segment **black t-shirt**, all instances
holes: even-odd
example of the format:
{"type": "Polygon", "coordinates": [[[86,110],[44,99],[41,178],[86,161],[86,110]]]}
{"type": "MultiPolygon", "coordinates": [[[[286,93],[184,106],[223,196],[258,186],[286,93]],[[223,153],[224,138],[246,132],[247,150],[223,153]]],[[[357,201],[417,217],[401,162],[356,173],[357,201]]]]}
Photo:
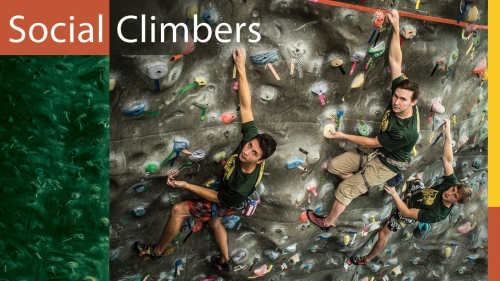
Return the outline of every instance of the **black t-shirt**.
{"type": "MultiPolygon", "coordinates": [[[[416,105],[412,107],[413,113],[411,117],[403,119],[399,118],[392,110],[392,100],[385,112],[380,125],[380,133],[378,136],[378,140],[383,147],[378,149],[385,156],[401,162],[405,162],[409,159],[413,148],[418,140],[419,134],[419,113],[418,108],[416,105]]],[[[401,172],[398,168],[388,163],[383,157],[379,157],[382,163],[395,173],[401,172]]],[[[405,79],[402,75],[392,81],[392,90],[393,94],[399,82],[405,79]]]]}
{"type": "MultiPolygon", "coordinates": [[[[252,193],[258,178],[261,164],[258,164],[252,173],[246,174],[241,170],[239,156],[234,157],[230,157],[224,167],[225,172],[218,195],[217,195],[220,202],[227,207],[233,207],[238,205],[241,203],[252,193]],[[232,173],[228,173],[230,169],[234,169],[232,173]]],[[[241,142],[231,155],[239,154],[247,143],[258,135],[258,131],[254,121],[249,121],[251,122],[244,123],[241,130],[243,137],[241,142]]]]}
{"type": "Polygon", "coordinates": [[[433,223],[438,222],[444,219],[448,216],[453,206],[452,204],[449,208],[444,205],[442,201],[442,195],[445,191],[459,183],[454,173],[450,175],[444,177],[443,183],[431,188],[426,188],[418,191],[409,198],[408,205],[409,208],[415,208],[420,209],[418,215],[418,222],[433,223]]]}

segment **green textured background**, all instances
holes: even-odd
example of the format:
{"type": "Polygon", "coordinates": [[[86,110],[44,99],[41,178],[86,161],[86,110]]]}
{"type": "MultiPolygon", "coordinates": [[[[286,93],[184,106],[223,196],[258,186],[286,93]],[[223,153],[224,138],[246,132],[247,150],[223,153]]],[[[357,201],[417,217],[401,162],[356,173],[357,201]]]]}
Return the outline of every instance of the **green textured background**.
{"type": "Polygon", "coordinates": [[[0,94],[1,98],[0,123],[0,280],[109,280],[109,274],[109,163],[109,58],[104,56],[0,56],[0,94]]]}

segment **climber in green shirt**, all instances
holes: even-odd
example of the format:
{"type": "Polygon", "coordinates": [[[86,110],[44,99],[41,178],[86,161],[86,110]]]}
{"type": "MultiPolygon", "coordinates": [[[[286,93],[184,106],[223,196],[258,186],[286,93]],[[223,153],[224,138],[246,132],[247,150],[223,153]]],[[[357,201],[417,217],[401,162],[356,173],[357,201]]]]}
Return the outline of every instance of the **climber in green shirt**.
{"type": "Polygon", "coordinates": [[[233,57],[238,73],[238,81],[239,85],[238,92],[243,139],[224,165],[224,174],[219,184],[214,184],[210,189],[175,179],[179,174],[179,170],[172,170],[167,175],[167,185],[174,187],[188,190],[200,197],[175,204],[172,208],[171,214],[160,240],[157,244],[148,244],[138,241],[134,243],[134,248],[141,256],[145,255],[154,260],[159,260],[164,254],[167,247],[179,232],[186,216],[193,216],[196,222],[207,221],[214,232],[214,237],[222,254],[211,257],[211,261],[220,269],[231,270],[226,230],[220,221],[222,217],[233,215],[242,206],[244,202],[251,194],[262,176],[265,159],[271,156],[276,150],[276,141],[268,134],[259,134],[255,124],[251,104],[251,96],[245,68],[246,52],[242,47],[233,51],[233,57]]]}
{"type": "Polygon", "coordinates": [[[459,183],[453,171],[453,154],[451,142],[450,124],[450,120],[446,119],[443,128],[443,132],[445,139],[442,156],[444,171],[444,181],[435,187],[425,188],[423,182],[418,174],[415,181],[407,187],[407,192],[403,201],[395,189],[385,184],[384,188],[388,194],[392,196],[396,204],[397,210],[390,218],[385,226],[378,232],[378,239],[372,250],[367,256],[357,257],[351,257],[347,263],[359,265],[366,264],[384,249],[390,236],[402,228],[417,221],[423,223],[434,223],[443,220],[449,215],[454,204],[463,204],[470,200],[472,193],[472,189],[468,186],[459,183]]]}

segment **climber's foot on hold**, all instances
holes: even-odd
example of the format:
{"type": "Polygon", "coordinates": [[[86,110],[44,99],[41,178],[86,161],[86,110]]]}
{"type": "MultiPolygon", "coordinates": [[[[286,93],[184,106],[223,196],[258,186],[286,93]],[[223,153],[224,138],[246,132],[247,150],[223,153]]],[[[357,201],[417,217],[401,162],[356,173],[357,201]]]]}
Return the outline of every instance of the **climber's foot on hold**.
{"type": "Polygon", "coordinates": [[[314,210],[309,209],[306,212],[306,214],[308,218],[311,222],[322,230],[326,232],[327,231],[330,229],[330,226],[326,226],[325,223],[325,217],[318,215],[313,211],[314,210]]]}
{"type": "Polygon", "coordinates": [[[350,266],[351,264],[358,265],[367,265],[369,261],[366,258],[366,256],[361,256],[363,257],[350,257],[347,262],[350,266]]]}

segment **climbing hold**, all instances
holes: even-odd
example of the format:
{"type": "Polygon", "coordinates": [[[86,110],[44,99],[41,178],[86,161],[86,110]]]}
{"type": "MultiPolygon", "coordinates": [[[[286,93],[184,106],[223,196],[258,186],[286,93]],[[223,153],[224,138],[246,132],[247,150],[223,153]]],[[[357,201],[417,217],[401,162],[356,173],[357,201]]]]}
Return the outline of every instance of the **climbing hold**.
{"type": "Polygon", "coordinates": [[[306,212],[305,211],[301,213],[300,217],[300,221],[305,223],[306,221],[307,223],[308,219],[306,212]]]}
{"type": "Polygon", "coordinates": [[[143,184],[139,184],[135,186],[134,185],[134,190],[138,193],[140,193],[144,191],[145,190],[145,186],[143,184]]]}
{"type": "Polygon", "coordinates": [[[206,155],[204,150],[203,149],[199,149],[193,152],[189,155],[188,159],[194,162],[198,162],[204,159],[206,155]]]}
{"type": "Polygon", "coordinates": [[[384,264],[384,266],[393,265],[397,264],[397,260],[399,259],[395,258],[390,258],[392,259],[388,259],[384,264]]]}
{"type": "Polygon", "coordinates": [[[472,23],[476,21],[479,17],[479,12],[477,7],[475,6],[471,9],[470,10],[467,18],[467,22],[472,23]]]}
{"type": "Polygon", "coordinates": [[[168,74],[168,68],[166,64],[162,62],[157,62],[153,63],[147,67],[147,74],[148,78],[153,79],[160,79],[164,77],[168,74]]]}
{"type": "MultiPolygon", "coordinates": [[[[185,21],[185,25],[188,26],[189,22],[190,19],[194,19],[194,15],[197,15],[198,13],[198,9],[196,5],[193,5],[188,8],[186,13],[187,15],[187,17],[185,21]]],[[[182,37],[184,37],[184,29],[183,27],[181,34],[182,37]]]]}
{"type": "Polygon", "coordinates": [[[228,124],[232,122],[236,117],[236,114],[230,112],[226,112],[222,114],[221,119],[224,124],[228,124]]]}
{"type": "Polygon", "coordinates": [[[286,162],[285,167],[288,169],[293,169],[298,168],[302,170],[307,172],[307,169],[301,166],[304,162],[305,161],[301,158],[299,157],[295,157],[286,162]]]}
{"type": "Polygon", "coordinates": [[[285,248],[286,249],[282,252],[285,254],[292,253],[296,251],[297,247],[297,243],[295,243],[285,248]]]}
{"type": "MultiPolygon", "coordinates": [[[[264,265],[259,268],[253,271],[253,274],[258,277],[261,277],[268,273],[268,266],[266,265],[264,265]]],[[[271,270],[272,266],[269,268],[269,272],[271,270]]]]}
{"type": "Polygon", "coordinates": [[[189,144],[188,140],[184,138],[174,138],[174,144],[173,149],[170,153],[160,165],[160,166],[164,166],[172,157],[175,153],[177,155],[173,158],[170,166],[173,166],[174,160],[179,156],[180,152],[188,148],[189,144]]]}
{"type": "Polygon", "coordinates": [[[374,29],[368,41],[368,43],[371,43],[372,40],[375,35],[379,29],[383,25],[384,21],[384,15],[381,11],[377,11],[375,14],[375,18],[373,23],[374,27],[374,29]]]}
{"type": "Polygon", "coordinates": [[[279,252],[272,250],[265,250],[264,253],[266,255],[273,261],[279,256],[279,252]]]}
{"type": "Polygon", "coordinates": [[[439,65],[443,65],[445,60],[445,57],[443,57],[437,60],[436,61],[435,67],[433,69],[431,73],[431,76],[433,76],[439,65]]]}
{"type": "Polygon", "coordinates": [[[155,116],[159,116],[159,112],[153,111],[145,111],[146,103],[147,102],[143,102],[143,103],[136,104],[126,109],[124,109],[124,115],[133,116],[137,116],[141,114],[145,114],[155,116]]]}
{"type": "Polygon", "coordinates": [[[445,108],[444,107],[441,103],[441,102],[440,98],[435,98],[431,107],[431,111],[430,115],[428,119],[428,122],[431,122],[433,119],[433,113],[439,113],[441,114],[445,112],[445,108]]]}
{"type": "Polygon", "coordinates": [[[445,258],[449,258],[451,254],[452,249],[450,248],[452,247],[447,246],[446,248],[445,246],[444,252],[444,256],[445,258]]]}
{"type": "Polygon", "coordinates": [[[333,124],[328,124],[324,127],[323,131],[323,135],[325,138],[329,138],[333,135],[332,134],[336,132],[335,127],[335,125],[333,124]]]}
{"type": "Polygon", "coordinates": [[[179,95],[192,88],[196,86],[205,86],[207,83],[205,79],[201,77],[195,77],[194,82],[188,85],[181,89],[178,93],[179,95]]]}
{"type": "Polygon", "coordinates": [[[343,245],[346,246],[348,245],[350,240],[350,236],[348,235],[344,235],[343,238],[343,245]]]}
{"type": "Polygon", "coordinates": [[[210,106],[212,102],[211,103],[211,99],[206,96],[205,96],[203,100],[201,101],[197,101],[193,102],[193,106],[194,105],[199,108],[202,109],[200,119],[202,121],[206,120],[205,119],[206,108],[210,106]]]}
{"type": "Polygon", "coordinates": [[[416,36],[416,28],[409,24],[405,24],[401,26],[400,30],[400,34],[403,38],[407,39],[411,39],[416,36]]]}
{"type": "Polygon", "coordinates": [[[472,228],[472,226],[471,222],[468,222],[463,225],[459,226],[457,229],[457,231],[463,234],[465,234],[469,232],[472,228]]]}
{"type": "Polygon", "coordinates": [[[356,51],[351,55],[350,60],[353,64],[349,75],[352,75],[356,66],[357,62],[358,62],[364,59],[366,55],[366,53],[361,51],[356,51]]]}
{"type": "Polygon", "coordinates": [[[381,267],[382,266],[378,263],[370,263],[369,266],[371,271],[373,272],[377,272],[381,267]]]}
{"type": "Polygon", "coordinates": [[[271,92],[262,92],[262,94],[260,96],[261,99],[269,101],[273,99],[275,94],[271,92]]]}
{"type": "Polygon", "coordinates": [[[485,69],[482,76],[483,76],[481,79],[482,82],[486,81],[487,79],[488,81],[488,71],[489,70],[485,69]]]}
{"type": "Polygon", "coordinates": [[[394,276],[397,276],[402,273],[401,272],[400,266],[396,266],[395,268],[391,270],[391,271],[394,276]]]}
{"type": "Polygon", "coordinates": [[[380,42],[380,43],[373,47],[368,49],[368,54],[370,55],[370,59],[369,60],[365,66],[365,70],[372,66],[373,64],[373,59],[380,57],[384,52],[386,47],[385,41],[380,42]]]}
{"type": "Polygon", "coordinates": [[[480,168],[482,164],[481,160],[474,160],[472,163],[472,167],[476,168],[474,169],[478,169],[480,168]]]}
{"type": "Polygon", "coordinates": [[[213,161],[215,161],[217,163],[222,163],[224,166],[225,162],[226,155],[225,151],[222,151],[218,153],[213,156],[213,161]]]}
{"type": "Polygon", "coordinates": [[[194,41],[191,35],[192,34],[188,34],[188,38],[187,42],[184,42],[182,51],[182,55],[188,55],[194,51],[195,50],[195,46],[194,41]]]}
{"type": "Polygon", "coordinates": [[[319,87],[311,91],[314,93],[318,95],[321,103],[323,105],[327,104],[326,103],[324,97],[324,95],[326,91],[326,84],[321,84],[319,87]]]}
{"type": "Polygon", "coordinates": [[[133,212],[135,215],[139,217],[144,215],[146,212],[145,208],[141,206],[137,206],[139,207],[134,207],[133,212]]]}
{"type": "Polygon", "coordinates": [[[344,76],[346,73],[342,66],[343,62],[344,61],[340,59],[336,59],[331,62],[331,66],[334,67],[339,67],[339,69],[344,76]]]}
{"type": "Polygon", "coordinates": [[[256,64],[263,65],[276,62],[278,58],[278,50],[274,50],[269,52],[250,56],[250,58],[251,62],[256,64]]]}
{"type": "Polygon", "coordinates": [[[309,192],[312,192],[314,196],[317,196],[317,191],[315,190],[316,186],[315,184],[311,183],[306,186],[306,190],[309,192]]]}
{"type": "Polygon", "coordinates": [[[111,91],[115,88],[116,84],[116,80],[112,78],[109,80],[109,91],[111,91]]]}
{"type": "Polygon", "coordinates": [[[166,64],[162,62],[155,62],[147,67],[147,74],[148,78],[153,79],[155,83],[155,87],[157,92],[161,91],[160,90],[160,88],[159,79],[160,79],[164,77],[168,74],[168,69],[166,64]]]}
{"type": "Polygon", "coordinates": [[[352,89],[358,88],[362,86],[364,82],[364,75],[363,73],[359,73],[352,82],[350,87],[347,93],[343,96],[342,96],[341,100],[344,101],[345,97],[349,94],[352,89]]]}
{"type": "Polygon", "coordinates": [[[203,20],[210,25],[214,25],[216,22],[217,24],[218,16],[217,12],[213,9],[208,9],[210,10],[205,11],[203,15],[203,20]]]}
{"type": "Polygon", "coordinates": [[[246,259],[248,254],[246,250],[241,249],[237,251],[231,256],[231,260],[235,263],[237,264],[242,263],[246,259]]]}
{"type": "Polygon", "coordinates": [[[194,19],[194,15],[197,14],[198,14],[198,9],[196,5],[194,5],[190,6],[187,10],[187,18],[190,19],[194,19]]]}
{"type": "Polygon", "coordinates": [[[417,227],[416,226],[413,232],[413,236],[418,239],[424,239],[430,231],[431,228],[429,224],[425,223],[419,223],[417,227]]]}
{"type": "Polygon", "coordinates": [[[239,216],[231,215],[232,216],[227,216],[220,219],[220,221],[224,226],[226,229],[230,229],[234,228],[235,224],[240,220],[240,217],[239,216]]]}
{"type": "Polygon", "coordinates": [[[478,63],[474,69],[473,72],[473,74],[479,74],[483,73],[486,69],[487,65],[487,62],[485,57],[483,57],[478,63]]]}
{"type": "Polygon", "coordinates": [[[362,115],[360,115],[358,116],[360,125],[358,125],[358,132],[363,136],[368,136],[369,132],[369,130],[368,126],[364,124],[363,118],[362,115]]]}

